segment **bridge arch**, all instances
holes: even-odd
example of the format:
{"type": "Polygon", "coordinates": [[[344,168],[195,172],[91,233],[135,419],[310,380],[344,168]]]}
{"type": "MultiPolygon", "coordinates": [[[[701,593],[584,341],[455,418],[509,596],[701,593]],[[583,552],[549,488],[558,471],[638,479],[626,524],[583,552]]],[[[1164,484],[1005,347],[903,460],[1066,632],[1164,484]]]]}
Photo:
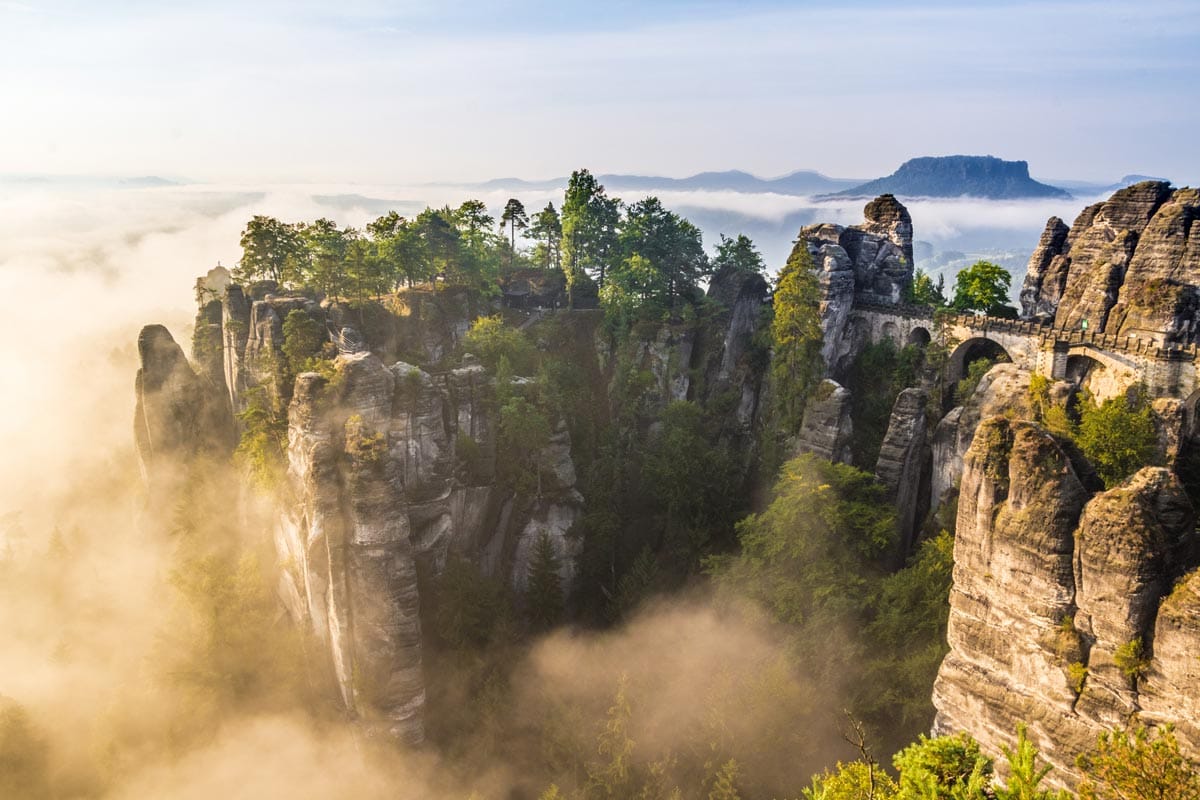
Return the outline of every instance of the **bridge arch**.
{"type": "Polygon", "coordinates": [[[1139,381],[1140,375],[1135,365],[1128,363],[1113,355],[1093,347],[1072,347],[1067,354],[1065,379],[1082,388],[1086,388],[1098,402],[1123,394],[1139,381]]]}
{"type": "Polygon", "coordinates": [[[984,359],[988,359],[994,362],[1010,362],[1014,360],[1005,347],[992,339],[980,336],[976,336],[967,339],[959,344],[950,356],[947,366],[947,387],[952,391],[956,384],[967,375],[971,363],[984,359]]]}
{"type": "Polygon", "coordinates": [[[883,323],[881,327],[881,334],[882,338],[890,340],[897,347],[901,346],[901,339],[898,326],[895,322],[888,320],[883,323]]]}
{"type": "Polygon", "coordinates": [[[931,342],[932,338],[930,331],[926,328],[921,326],[914,326],[908,333],[905,344],[908,345],[916,345],[923,348],[931,342]]]}

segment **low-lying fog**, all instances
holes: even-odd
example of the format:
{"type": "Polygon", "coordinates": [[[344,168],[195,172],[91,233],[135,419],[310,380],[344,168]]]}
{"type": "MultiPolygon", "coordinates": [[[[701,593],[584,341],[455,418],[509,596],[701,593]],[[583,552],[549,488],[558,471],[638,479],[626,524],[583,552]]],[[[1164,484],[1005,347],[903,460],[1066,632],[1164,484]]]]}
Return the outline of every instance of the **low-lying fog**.
{"type": "MultiPolygon", "coordinates": [[[[341,224],[360,226],[393,207],[403,213],[477,197],[497,214],[512,193],[441,186],[183,186],[127,188],[0,184],[0,287],[5,298],[0,343],[4,414],[0,414],[0,558],[27,564],[48,561],[28,592],[0,592],[0,693],[25,707],[52,749],[60,787],[80,781],[80,794],[95,763],[107,765],[110,796],[232,797],[229,786],[258,787],[263,797],[280,788],[279,775],[295,777],[294,797],[329,796],[323,763],[344,763],[357,746],[343,736],[310,737],[302,723],[279,717],[249,719],[199,751],[95,752],[96,742],[140,742],[138,731],[154,730],[165,710],[141,685],[147,661],[162,649],[164,547],[136,526],[138,481],[131,434],[137,333],[144,323],[164,322],[182,344],[190,341],[194,279],[219,262],[231,266],[239,258],[239,233],[251,214],[268,214],[290,221],[329,216],[341,224]],[[37,586],[53,587],[53,596],[37,596],[37,586]]],[[[919,252],[931,266],[941,253],[1010,255],[1022,264],[1050,214],[1072,220],[1086,201],[989,202],[940,200],[910,202],[917,238],[933,245],[919,252]]],[[[710,247],[719,235],[745,233],[755,239],[773,270],[782,264],[800,226],[817,220],[851,224],[861,220],[862,201],[819,203],[788,196],[723,192],[662,192],[663,203],[698,223],[710,247]]],[[[371,797],[386,795],[399,777],[348,768],[339,783],[371,797]]],[[[580,656],[581,643],[550,658],[543,646],[533,657],[549,682],[566,661],[580,656]]],[[[531,191],[516,194],[530,211],[561,200],[561,192],[531,191]]],[[[399,771],[411,790],[433,767],[418,759],[399,771]]],[[[720,623],[703,611],[688,611],[684,622],[705,630],[720,623]]],[[[770,643],[754,639],[754,647],[769,658],[770,643]]],[[[625,634],[636,639],[654,621],[625,634]]]]}

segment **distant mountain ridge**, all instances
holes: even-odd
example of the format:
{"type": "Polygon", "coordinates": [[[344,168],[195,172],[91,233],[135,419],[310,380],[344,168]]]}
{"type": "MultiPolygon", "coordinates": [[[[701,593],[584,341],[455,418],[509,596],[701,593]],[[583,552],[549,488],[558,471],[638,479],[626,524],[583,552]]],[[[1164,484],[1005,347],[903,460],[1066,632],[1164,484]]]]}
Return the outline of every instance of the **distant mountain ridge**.
{"type": "Polygon", "coordinates": [[[872,197],[882,194],[891,194],[904,197],[975,197],[988,199],[1071,198],[1071,194],[1063,189],[1038,182],[1030,178],[1027,161],[1007,161],[991,156],[954,155],[913,158],[905,162],[891,175],[828,195],[830,197],[872,197]]]}

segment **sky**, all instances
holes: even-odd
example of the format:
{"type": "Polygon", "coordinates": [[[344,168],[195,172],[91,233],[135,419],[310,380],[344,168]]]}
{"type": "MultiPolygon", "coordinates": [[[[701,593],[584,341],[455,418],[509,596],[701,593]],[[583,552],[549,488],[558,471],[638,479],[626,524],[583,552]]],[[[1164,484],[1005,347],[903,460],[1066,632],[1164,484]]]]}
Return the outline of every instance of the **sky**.
{"type": "Polygon", "coordinates": [[[1200,114],[1200,4],[1192,0],[1145,0],[961,3],[948,0],[849,0],[841,2],[622,0],[604,2],[371,0],[166,3],[149,0],[0,0],[0,174],[160,175],[204,182],[365,182],[472,181],[504,176],[546,179],[575,169],[681,176],[704,170],[739,168],[767,177],[809,167],[840,177],[875,178],[915,155],[982,154],[1028,160],[1035,178],[1108,181],[1132,172],[1169,177],[1179,185],[1200,182],[1200,150],[1193,145],[1200,114]]]}

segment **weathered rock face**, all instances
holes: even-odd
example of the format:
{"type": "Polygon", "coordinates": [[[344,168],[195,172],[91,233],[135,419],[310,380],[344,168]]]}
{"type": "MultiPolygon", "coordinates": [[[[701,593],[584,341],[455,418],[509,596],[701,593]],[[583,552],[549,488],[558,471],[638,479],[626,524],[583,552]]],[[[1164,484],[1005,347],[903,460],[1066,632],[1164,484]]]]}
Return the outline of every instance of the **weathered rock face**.
{"type": "Polygon", "coordinates": [[[928,459],[926,409],[929,395],[921,388],[909,388],[900,392],[894,405],[888,428],[881,446],[875,470],[876,477],[886,489],[888,497],[897,506],[900,545],[899,556],[901,561],[911,551],[916,524],[925,507],[921,490],[928,480],[925,469],[928,459]]]}
{"type": "Polygon", "coordinates": [[[1041,322],[1052,322],[1059,304],[1066,281],[1070,260],[1066,253],[1069,228],[1059,217],[1051,217],[1029,261],[1020,296],[1023,317],[1041,322]]]}
{"type": "Polygon", "coordinates": [[[565,535],[578,518],[583,500],[575,489],[575,472],[565,427],[555,432],[543,454],[542,494],[532,498],[517,496],[495,484],[495,424],[492,413],[494,386],[477,362],[436,376],[401,361],[387,368],[377,356],[364,352],[339,358],[340,385],[332,387],[314,373],[299,376],[289,414],[289,472],[297,502],[287,508],[277,542],[286,564],[283,595],[292,599],[292,614],[308,623],[330,649],[334,672],[347,708],[404,741],[417,742],[423,737],[420,617],[418,573],[438,574],[451,553],[471,559],[486,572],[523,587],[534,542],[547,533],[562,563],[564,585],[570,586],[576,543],[565,535]]]}
{"type": "Polygon", "coordinates": [[[227,455],[233,450],[232,419],[224,402],[222,389],[194,371],[170,333],[162,325],[148,325],[143,328],[138,338],[140,365],[135,382],[135,408],[134,427],[135,439],[152,510],[161,510],[158,505],[173,503],[175,490],[187,469],[199,459],[227,455]]]}
{"type": "Polygon", "coordinates": [[[993,417],[981,423],[965,458],[959,501],[947,654],[934,687],[935,732],[969,731],[992,753],[1013,744],[1017,722],[1029,723],[1030,736],[1055,769],[1050,778],[1066,786],[1076,781],[1075,756],[1091,747],[1100,731],[1125,724],[1142,710],[1143,694],[1154,711],[1144,721],[1195,725],[1188,702],[1167,701],[1164,693],[1196,686],[1197,668],[1178,655],[1200,645],[1200,628],[1186,626],[1198,611],[1188,581],[1172,592],[1176,580],[1194,561],[1194,514],[1177,480],[1163,468],[1145,468],[1124,485],[1090,498],[1067,456],[1051,436],[1034,424],[993,417]],[[1117,664],[1116,651],[1137,638],[1145,645],[1148,662],[1146,680],[1134,682],[1117,664]],[[1160,659],[1157,628],[1162,627],[1165,649],[1160,659]]]}
{"type": "Polygon", "coordinates": [[[1068,232],[1057,218],[1051,219],[1031,260],[1020,298],[1025,317],[1076,330],[1087,320],[1089,330],[1119,335],[1179,342],[1195,342],[1200,318],[1200,244],[1192,231],[1192,223],[1200,214],[1200,192],[1190,188],[1172,189],[1166,181],[1144,181],[1116,192],[1109,200],[1084,209],[1068,232]]]}
{"type": "Polygon", "coordinates": [[[813,393],[805,408],[800,430],[796,437],[794,448],[796,454],[811,453],[823,459],[838,463],[850,463],[850,441],[853,429],[850,411],[851,393],[833,380],[825,379],[813,393]]]}
{"type": "Polygon", "coordinates": [[[822,356],[831,369],[837,369],[854,347],[845,338],[847,316],[854,302],[897,304],[913,281],[913,230],[911,218],[906,208],[891,195],[882,195],[866,205],[864,223],[851,227],[829,224],[812,225],[802,228],[797,245],[807,247],[818,274],[822,295],[820,306],[824,339],[822,356]]]}
{"type": "Polygon", "coordinates": [[[964,458],[981,420],[996,415],[1028,419],[1032,415],[1028,390],[1032,374],[1010,363],[1002,363],[994,366],[981,380],[972,396],[960,407],[954,409],[939,421],[934,430],[931,442],[932,470],[930,489],[930,501],[935,506],[944,501],[957,484],[963,473],[964,458]]]}

